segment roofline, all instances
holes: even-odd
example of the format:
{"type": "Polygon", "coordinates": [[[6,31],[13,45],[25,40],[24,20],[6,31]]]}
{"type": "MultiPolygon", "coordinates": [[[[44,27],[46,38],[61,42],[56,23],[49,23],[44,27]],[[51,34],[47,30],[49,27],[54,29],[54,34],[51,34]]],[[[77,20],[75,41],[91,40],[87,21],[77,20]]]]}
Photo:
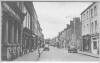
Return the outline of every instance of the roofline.
{"type": "Polygon", "coordinates": [[[97,2],[94,2],[86,8],[81,14],[81,15],[88,9],[96,3],[97,2]]]}

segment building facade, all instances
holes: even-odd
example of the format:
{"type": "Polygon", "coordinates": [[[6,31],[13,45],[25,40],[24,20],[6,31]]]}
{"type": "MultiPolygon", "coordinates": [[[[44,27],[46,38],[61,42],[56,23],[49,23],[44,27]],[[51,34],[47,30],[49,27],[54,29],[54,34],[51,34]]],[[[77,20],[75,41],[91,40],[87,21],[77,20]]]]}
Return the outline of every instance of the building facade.
{"type": "Polygon", "coordinates": [[[81,44],[82,40],[81,42],[82,39],[81,36],[82,38],[81,33],[81,25],[80,18],[78,17],[74,17],[76,18],[73,18],[72,22],[71,20],[69,25],[68,23],[67,26],[63,31],[59,32],[58,36],[57,39],[58,37],[59,47],[62,48],[67,48],[73,45],[71,44],[74,44],[77,49],[80,50],[82,49],[81,44]]]}
{"type": "Polygon", "coordinates": [[[32,2],[21,2],[18,4],[21,10],[26,14],[25,17],[23,24],[23,39],[22,43],[23,41],[22,49],[22,51],[23,49],[22,54],[26,54],[33,51],[34,50],[36,46],[35,45],[37,41],[36,36],[34,33],[34,29],[33,31],[34,27],[34,23],[35,19],[34,21],[33,18],[36,19],[38,18],[34,18],[35,14],[34,15],[35,10],[34,12],[34,7],[32,2]]]}
{"type": "Polygon", "coordinates": [[[81,25],[82,27],[81,22],[79,17],[74,17],[76,18],[73,18],[74,23],[74,27],[73,34],[75,35],[72,39],[74,38],[76,40],[74,40],[76,43],[76,48],[79,50],[81,50],[81,41],[82,43],[81,39],[82,41],[81,30],[81,25]]]}
{"type": "Polygon", "coordinates": [[[100,39],[99,35],[100,37],[100,32],[99,27],[100,29],[100,24],[99,20],[100,20],[99,16],[100,16],[99,12],[100,8],[100,3],[98,2],[93,2],[90,6],[81,13],[81,19],[82,25],[82,29],[83,43],[83,51],[86,51],[91,52],[95,54],[98,54],[99,52],[99,37],[100,39]]]}
{"type": "Polygon", "coordinates": [[[1,6],[2,10],[2,37],[1,46],[2,44],[1,48],[3,49],[1,49],[2,57],[1,55],[2,60],[13,60],[17,58],[18,57],[33,51],[33,50],[37,49],[38,46],[42,46],[44,41],[44,36],[42,32],[42,28],[40,26],[38,19],[33,3],[30,1],[13,2],[15,1],[8,2],[8,1],[3,2],[3,0],[1,4],[2,8],[1,6]]]}
{"type": "Polygon", "coordinates": [[[66,45],[66,27],[63,31],[59,32],[58,37],[57,38],[59,39],[57,39],[59,43],[59,47],[61,48],[65,48],[66,47],[65,43],[66,45]]]}
{"type": "Polygon", "coordinates": [[[2,43],[1,49],[2,47],[1,51],[3,51],[1,53],[2,57],[1,55],[2,59],[3,60],[11,60],[15,58],[16,58],[16,57],[21,55],[21,50],[22,52],[21,48],[22,40],[22,25],[25,14],[23,13],[17,5],[19,2],[2,2],[1,4],[2,8],[1,6],[2,10],[2,40],[1,45],[2,43]]]}
{"type": "Polygon", "coordinates": [[[66,37],[66,47],[67,49],[69,45],[69,41],[70,43],[71,41],[72,37],[71,39],[72,35],[72,31],[73,29],[72,28],[73,24],[72,26],[72,21],[70,21],[70,24],[67,24],[66,37]]]}
{"type": "Polygon", "coordinates": [[[67,24],[66,35],[66,48],[70,47],[73,43],[75,47],[79,50],[81,50],[81,25],[80,18],[79,17],[75,17],[75,19],[74,17],[72,21],[70,21],[70,24],[67,24]]]}
{"type": "Polygon", "coordinates": [[[22,6],[22,10],[25,14],[26,12],[26,14],[23,24],[23,54],[25,54],[31,52],[36,49],[37,49],[38,45],[42,46],[42,45],[44,41],[44,37],[42,32],[42,28],[40,26],[36,12],[34,6],[32,2],[20,2],[20,4],[18,5],[22,6]]]}

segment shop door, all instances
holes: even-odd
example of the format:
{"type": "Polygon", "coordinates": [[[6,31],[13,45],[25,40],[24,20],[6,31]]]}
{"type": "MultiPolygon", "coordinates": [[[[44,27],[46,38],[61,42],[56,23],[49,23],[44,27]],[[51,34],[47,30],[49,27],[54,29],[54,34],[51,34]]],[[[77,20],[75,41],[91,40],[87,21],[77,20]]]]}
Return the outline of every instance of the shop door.
{"type": "Polygon", "coordinates": [[[97,44],[98,40],[93,40],[93,53],[97,54],[97,44]]]}

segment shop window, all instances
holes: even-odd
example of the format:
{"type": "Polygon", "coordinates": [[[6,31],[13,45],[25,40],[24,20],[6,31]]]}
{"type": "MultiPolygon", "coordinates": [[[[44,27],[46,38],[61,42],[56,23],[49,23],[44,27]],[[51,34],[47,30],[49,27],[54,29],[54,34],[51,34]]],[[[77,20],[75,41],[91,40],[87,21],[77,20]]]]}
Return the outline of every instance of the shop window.
{"type": "Polygon", "coordinates": [[[93,43],[94,47],[93,45],[94,49],[97,49],[97,42],[95,40],[93,43]]]}

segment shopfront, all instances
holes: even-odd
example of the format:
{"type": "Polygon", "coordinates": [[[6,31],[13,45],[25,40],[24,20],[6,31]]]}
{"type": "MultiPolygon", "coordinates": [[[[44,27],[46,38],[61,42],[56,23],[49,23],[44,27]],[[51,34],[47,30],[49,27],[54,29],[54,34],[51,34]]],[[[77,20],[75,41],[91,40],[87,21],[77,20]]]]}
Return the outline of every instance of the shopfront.
{"type": "Polygon", "coordinates": [[[91,49],[92,53],[97,54],[98,54],[99,48],[99,34],[97,33],[95,34],[93,34],[91,38],[91,49]]]}
{"type": "Polygon", "coordinates": [[[83,51],[86,52],[91,52],[91,36],[90,35],[86,35],[84,36],[83,37],[83,51]]]}

